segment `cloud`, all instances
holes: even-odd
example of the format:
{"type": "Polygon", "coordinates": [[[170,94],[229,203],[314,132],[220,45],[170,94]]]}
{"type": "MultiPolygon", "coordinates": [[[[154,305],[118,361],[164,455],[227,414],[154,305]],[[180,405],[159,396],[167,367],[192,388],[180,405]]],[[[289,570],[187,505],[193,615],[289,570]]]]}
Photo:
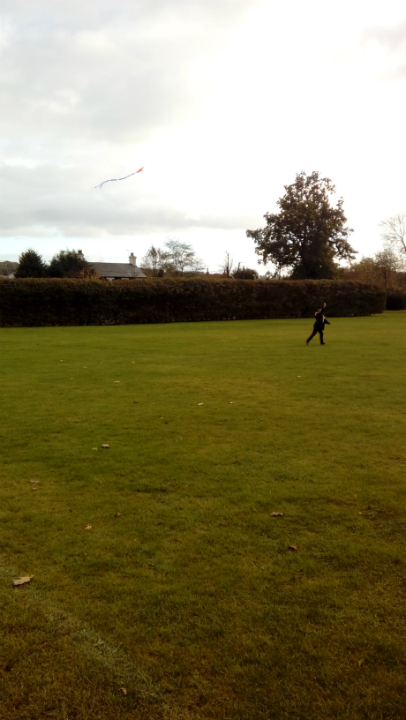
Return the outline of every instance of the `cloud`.
{"type": "Polygon", "coordinates": [[[406,47],[406,20],[405,20],[391,27],[378,26],[367,29],[364,34],[365,41],[375,40],[390,52],[395,53],[406,47]]]}
{"type": "Polygon", "coordinates": [[[388,64],[383,75],[387,78],[395,80],[406,78],[406,19],[392,26],[377,26],[369,28],[364,32],[364,43],[375,43],[386,52],[388,59],[388,64]]]}
{"type": "Polygon", "coordinates": [[[161,127],[193,112],[205,100],[195,82],[194,70],[207,52],[215,52],[221,45],[222,39],[241,18],[248,5],[242,0],[185,0],[137,2],[124,0],[119,5],[109,2],[80,2],[58,3],[43,0],[35,3],[12,0],[4,3],[7,51],[3,57],[2,111],[4,128],[14,140],[27,128],[34,143],[47,144],[60,137],[75,143],[105,141],[118,144],[142,140],[161,127]]]}
{"type": "Polygon", "coordinates": [[[193,227],[229,229],[243,227],[249,222],[249,216],[237,212],[231,217],[227,214],[205,212],[198,216],[188,213],[184,208],[147,195],[141,191],[134,195],[135,183],[128,191],[113,190],[109,193],[85,186],[77,168],[63,168],[50,164],[30,168],[19,166],[4,166],[0,191],[4,208],[2,214],[2,230],[5,235],[11,236],[30,235],[34,237],[63,233],[67,237],[131,235],[135,233],[162,232],[173,232],[193,227]]]}
{"type": "MultiPolygon", "coordinates": [[[[158,136],[170,134],[170,128],[186,123],[203,108],[210,94],[214,54],[221,51],[227,38],[258,1],[233,0],[123,0],[118,4],[105,0],[72,0],[68,3],[51,0],[4,0],[0,47],[3,51],[0,96],[2,111],[3,156],[1,204],[2,230],[9,235],[50,233],[72,235],[161,230],[174,230],[196,224],[216,223],[216,213],[190,213],[187,203],[170,203],[164,191],[153,193],[140,183],[99,194],[92,188],[107,177],[124,175],[151,160],[151,142],[158,136]]],[[[226,222],[219,216],[220,226],[226,222]]]]}

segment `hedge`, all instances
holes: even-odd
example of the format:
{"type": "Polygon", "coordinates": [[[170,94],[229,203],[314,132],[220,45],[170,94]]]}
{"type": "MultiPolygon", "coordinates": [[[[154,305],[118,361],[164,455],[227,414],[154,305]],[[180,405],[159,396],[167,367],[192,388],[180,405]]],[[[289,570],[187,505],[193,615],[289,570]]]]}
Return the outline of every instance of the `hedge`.
{"type": "Polygon", "coordinates": [[[199,279],[152,279],[137,281],[119,281],[111,283],[97,280],[47,279],[0,279],[0,326],[49,326],[126,324],[239,319],[284,318],[313,318],[315,310],[324,300],[328,305],[328,316],[360,316],[383,312],[385,308],[385,293],[376,287],[351,281],[287,281],[211,280],[199,279]]]}
{"type": "Polygon", "coordinates": [[[406,293],[396,290],[388,290],[387,294],[386,303],[386,310],[406,310],[406,293]]]}

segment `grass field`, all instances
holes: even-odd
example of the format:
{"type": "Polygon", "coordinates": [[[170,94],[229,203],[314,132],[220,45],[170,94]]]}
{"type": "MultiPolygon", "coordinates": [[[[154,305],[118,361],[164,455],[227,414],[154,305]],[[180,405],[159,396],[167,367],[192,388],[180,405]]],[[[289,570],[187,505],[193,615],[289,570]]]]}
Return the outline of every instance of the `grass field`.
{"type": "Polygon", "coordinates": [[[0,330],[1,353],[0,494],[0,720],[56,718],[63,720],[199,720],[211,718],[226,720],[404,720],[406,716],[406,520],[406,311],[368,318],[334,319],[326,334],[327,347],[303,343],[312,328],[309,320],[287,320],[142,326],[18,329],[0,330]],[[33,574],[31,584],[13,589],[12,579],[33,574]]]}

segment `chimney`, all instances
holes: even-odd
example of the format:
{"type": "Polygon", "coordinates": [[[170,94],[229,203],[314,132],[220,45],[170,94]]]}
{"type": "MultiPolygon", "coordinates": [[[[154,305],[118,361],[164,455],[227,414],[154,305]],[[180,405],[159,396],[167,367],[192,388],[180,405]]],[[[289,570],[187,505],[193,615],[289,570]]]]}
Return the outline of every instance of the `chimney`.
{"type": "Polygon", "coordinates": [[[136,258],[133,253],[132,251],[129,258],[129,263],[135,267],[136,267],[136,258]]]}

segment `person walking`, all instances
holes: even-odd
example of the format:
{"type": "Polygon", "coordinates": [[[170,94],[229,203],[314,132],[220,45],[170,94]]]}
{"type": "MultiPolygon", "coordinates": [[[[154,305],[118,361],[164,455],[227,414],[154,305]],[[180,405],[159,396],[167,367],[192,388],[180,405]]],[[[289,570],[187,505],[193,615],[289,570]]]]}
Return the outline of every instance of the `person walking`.
{"type": "Polygon", "coordinates": [[[318,308],[315,314],[315,321],[313,331],[310,337],[306,341],[307,346],[309,343],[318,332],[320,336],[320,344],[325,346],[324,337],[324,327],[325,323],[330,325],[329,321],[325,318],[323,312],[326,306],[325,302],[322,307],[318,308]]]}

